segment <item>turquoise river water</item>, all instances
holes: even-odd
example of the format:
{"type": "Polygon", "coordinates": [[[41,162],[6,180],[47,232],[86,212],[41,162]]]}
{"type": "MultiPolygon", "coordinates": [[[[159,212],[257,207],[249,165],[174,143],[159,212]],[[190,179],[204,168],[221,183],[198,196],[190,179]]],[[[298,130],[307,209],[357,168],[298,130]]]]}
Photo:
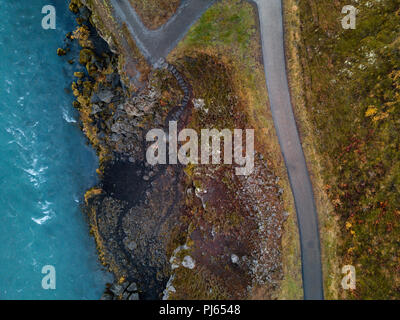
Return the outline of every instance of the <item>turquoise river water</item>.
{"type": "Polygon", "coordinates": [[[106,283],[112,280],[99,264],[93,238],[89,236],[87,224],[80,208],[85,190],[96,183],[97,157],[86,142],[77,122],[77,114],[71,105],[73,96],[64,89],[69,87],[76,67],[65,62],[73,56],[59,58],[56,53],[57,48],[62,46],[65,34],[74,28],[74,15],[68,11],[67,0],[29,0],[0,0],[0,110],[0,299],[99,299],[106,283]],[[56,9],[56,30],[43,30],[41,23],[43,16],[42,7],[46,5],[54,5],[56,9]],[[42,268],[48,264],[55,268],[55,289],[43,289],[42,284],[42,268]]]}

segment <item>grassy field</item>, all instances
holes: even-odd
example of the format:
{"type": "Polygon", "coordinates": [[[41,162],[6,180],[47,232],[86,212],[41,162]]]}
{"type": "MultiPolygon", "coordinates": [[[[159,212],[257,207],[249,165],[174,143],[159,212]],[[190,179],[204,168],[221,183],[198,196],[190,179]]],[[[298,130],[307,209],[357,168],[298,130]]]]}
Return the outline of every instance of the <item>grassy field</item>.
{"type": "Polygon", "coordinates": [[[141,18],[146,27],[150,29],[156,29],[160,27],[167,22],[170,17],[175,13],[180,4],[180,0],[129,0],[141,18]]]}
{"type": "Polygon", "coordinates": [[[400,2],[395,0],[377,2],[361,1],[331,1],[285,0],[285,11],[289,72],[292,96],[306,154],[313,176],[313,181],[322,223],[323,255],[325,278],[325,290],[328,298],[373,299],[400,298],[399,260],[400,210],[399,186],[400,178],[399,154],[400,62],[400,2]],[[351,291],[342,291],[340,269],[345,265],[354,265],[357,273],[357,288],[351,291]],[[358,10],[356,30],[344,30],[341,25],[342,6],[353,4],[358,10]],[[327,193],[330,203],[324,202],[327,193]]]}
{"type": "MultiPolygon", "coordinates": [[[[285,226],[285,231],[282,241],[284,278],[278,291],[273,293],[275,298],[288,299],[302,299],[300,253],[296,218],[289,184],[269,108],[263,67],[261,57],[261,51],[257,15],[254,7],[247,2],[236,0],[231,1],[223,0],[212,6],[192,28],[186,37],[172,53],[169,57],[170,62],[179,61],[182,57],[201,54],[215,57],[229,67],[232,75],[230,82],[240,100],[245,102],[244,112],[247,120],[256,131],[256,149],[261,151],[264,155],[269,167],[281,178],[279,183],[284,191],[283,195],[285,210],[290,214],[285,226]]],[[[261,290],[252,298],[262,298],[267,295],[261,290]]],[[[212,88],[208,90],[213,93],[212,88]]]]}

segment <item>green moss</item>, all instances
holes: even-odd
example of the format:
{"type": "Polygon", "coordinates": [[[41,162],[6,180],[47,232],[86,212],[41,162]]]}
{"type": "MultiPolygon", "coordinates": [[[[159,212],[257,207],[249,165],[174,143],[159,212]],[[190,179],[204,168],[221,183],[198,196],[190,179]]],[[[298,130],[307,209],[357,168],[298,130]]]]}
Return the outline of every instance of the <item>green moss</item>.
{"type": "Polygon", "coordinates": [[[80,0],[71,0],[69,5],[69,9],[74,13],[77,14],[79,12],[79,8],[82,7],[82,4],[80,0]]]}
{"type": "Polygon", "coordinates": [[[233,50],[239,50],[243,55],[251,43],[255,30],[255,22],[253,9],[250,5],[237,0],[231,1],[221,1],[207,10],[200,20],[190,31],[185,40],[185,45],[193,47],[207,47],[212,43],[218,46],[229,46],[233,50]]]}
{"type": "Polygon", "coordinates": [[[84,73],[82,72],[74,72],[74,76],[80,79],[84,77],[84,73]]]}
{"type": "Polygon", "coordinates": [[[88,63],[92,62],[92,60],[94,56],[94,52],[92,50],[85,48],[80,51],[80,55],[79,60],[80,64],[85,65],[85,67],[88,63]]]}

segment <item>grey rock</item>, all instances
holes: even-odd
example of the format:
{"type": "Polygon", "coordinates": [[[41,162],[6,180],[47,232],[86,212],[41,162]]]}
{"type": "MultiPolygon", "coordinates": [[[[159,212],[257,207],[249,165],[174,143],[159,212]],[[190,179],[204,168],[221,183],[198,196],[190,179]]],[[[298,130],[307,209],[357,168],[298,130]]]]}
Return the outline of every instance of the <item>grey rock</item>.
{"type": "Polygon", "coordinates": [[[105,293],[101,296],[100,300],[113,300],[113,295],[109,293],[105,293]]]}
{"type": "Polygon", "coordinates": [[[235,254],[231,254],[231,259],[232,263],[237,264],[238,264],[239,260],[240,260],[238,256],[235,254]]]}
{"type": "Polygon", "coordinates": [[[79,13],[82,18],[86,20],[90,19],[91,13],[87,7],[85,6],[83,6],[79,8],[79,13]]]}
{"type": "Polygon", "coordinates": [[[137,245],[135,241],[130,241],[132,242],[129,242],[127,246],[129,250],[135,250],[137,247],[137,245]]]}
{"type": "Polygon", "coordinates": [[[91,97],[91,103],[97,103],[101,102],[101,101],[97,94],[95,93],[93,93],[91,97]]]}
{"type": "Polygon", "coordinates": [[[94,115],[100,112],[101,112],[101,107],[100,109],[99,105],[95,104],[92,105],[92,110],[91,114],[94,115]]]}
{"type": "Polygon", "coordinates": [[[101,90],[97,93],[98,98],[102,101],[106,103],[110,103],[113,97],[114,97],[114,93],[111,90],[105,89],[101,90]]]}
{"type": "Polygon", "coordinates": [[[121,284],[119,284],[115,283],[111,286],[109,290],[116,296],[118,296],[122,294],[125,290],[127,288],[128,284],[129,283],[125,282],[121,284]]]}
{"type": "Polygon", "coordinates": [[[139,294],[137,293],[133,293],[129,296],[128,300],[137,300],[135,301],[139,300],[139,294]]]}
{"type": "Polygon", "coordinates": [[[112,142],[118,142],[120,140],[120,136],[119,135],[114,133],[115,134],[112,134],[110,139],[111,139],[112,142]]]}
{"type": "Polygon", "coordinates": [[[114,123],[111,127],[111,131],[115,133],[120,134],[124,132],[125,131],[125,127],[123,123],[121,122],[118,122],[114,123]]]}
{"type": "Polygon", "coordinates": [[[121,300],[128,300],[130,293],[125,291],[122,295],[121,300]]]}
{"type": "Polygon", "coordinates": [[[134,292],[138,291],[138,288],[136,283],[134,282],[130,284],[126,290],[130,292],[134,292]]]}
{"type": "Polygon", "coordinates": [[[120,82],[120,78],[118,74],[117,73],[113,73],[111,74],[110,74],[106,76],[107,80],[107,81],[111,83],[113,89],[114,89],[118,86],[120,82]]]}

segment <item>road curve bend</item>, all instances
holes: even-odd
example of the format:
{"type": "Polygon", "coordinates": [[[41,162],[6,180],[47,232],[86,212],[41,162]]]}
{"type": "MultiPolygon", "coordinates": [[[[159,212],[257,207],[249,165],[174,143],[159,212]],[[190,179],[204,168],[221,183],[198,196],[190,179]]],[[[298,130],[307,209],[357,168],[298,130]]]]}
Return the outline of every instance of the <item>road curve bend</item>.
{"type": "Polygon", "coordinates": [[[110,0],[116,14],[120,21],[126,24],[135,41],[145,58],[152,64],[157,63],[160,58],[166,58],[169,52],[173,50],[186,34],[190,28],[216,0],[183,0],[176,13],[162,26],[158,29],[154,30],[150,30],[145,27],[138,15],[131,5],[129,0],[110,0]]]}
{"type": "Polygon", "coordinates": [[[304,300],[320,300],[324,298],[323,291],[323,283],[320,248],[320,242],[317,211],[315,206],[313,190],[297,128],[292,108],[287,78],[284,43],[282,0],[253,0],[258,8],[261,32],[264,65],[271,110],[281,149],[285,162],[294,198],[298,221],[301,247],[304,300]]]}

